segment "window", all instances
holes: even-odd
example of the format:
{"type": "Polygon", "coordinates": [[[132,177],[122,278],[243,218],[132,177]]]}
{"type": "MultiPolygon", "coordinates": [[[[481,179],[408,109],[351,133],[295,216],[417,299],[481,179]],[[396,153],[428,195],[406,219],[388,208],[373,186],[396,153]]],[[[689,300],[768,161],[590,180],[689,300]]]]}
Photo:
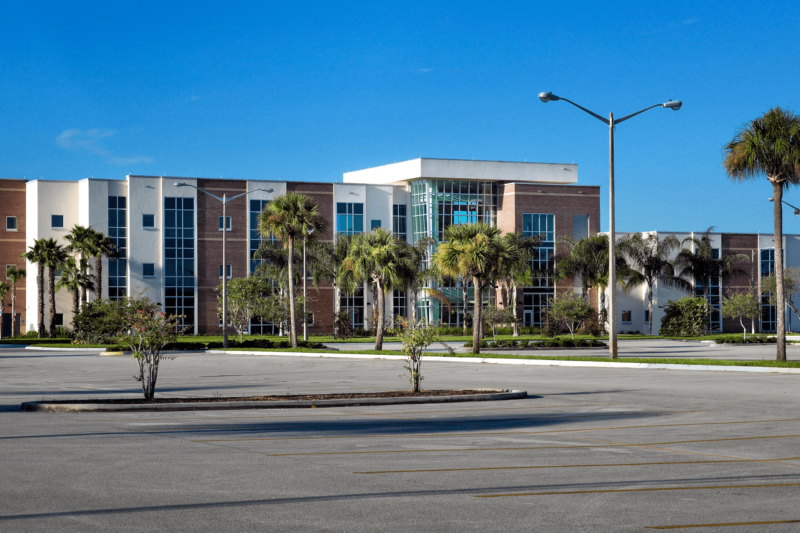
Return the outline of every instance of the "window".
{"type": "Polygon", "coordinates": [[[554,295],[554,281],[551,274],[555,243],[554,214],[524,213],[523,218],[523,236],[528,237],[539,236],[542,240],[540,246],[535,249],[530,268],[540,275],[534,278],[531,287],[523,289],[523,324],[527,326],[543,326],[544,313],[554,295]]]}
{"type": "Polygon", "coordinates": [[[155,227],[155,225],[154,214],[143,214],[142,223],[142,227],[145,229],[151,229],[155,227]]]}
{"type": "Polygon", "coordinates": [[[379,220],[371,220],[371,224],[370,226],[371,230],[377,228],[381,228],[381,221],[379,220]]]}
{"type": "Polygon", "coordinates": [[[337,234],[353,235],[362,233],[364,229],[363,203],[337,203],[337,216],[336,220],[337,230],[337,234]]]}
{"type": "Polygon", "coordinates": [[[363,288],[358,288],[350,295],[346,295],[343,290],[340,297],[340,305],[341,311],[347,312],[350,316],[351,324],[354,329],[364,329],[364,293],[363,288]]]}
{"type": "Polygon", "coordinates": [[[589,237],[589,215],[573,215],[573,237],[576,241],[589,237]]]}
{"type": "Polygon", "coordinates": [[[644,322],[649,324],[650,320],[649,310],[645,310],[644,313],[644,322]]]}
{"type": "Polygon", "coordinates": [[[6,219],[6,230],[9,231],[17,231],[17,217],[11,216],[7,216],[6,219]]]}
{"type": "Polygon", "coordinates": [[[496,226],[498,183],[494,182],[449,180],[418,180],[410,183],[412,219],[412,236],[414,243],[424,236],[429,236],[442,243],[445,230],[451,225],[483,222],[492,226],[496,226]]]}
{"type": "Polygon", "coordinates": [[[402,204],[393,204],[393,233],[404,240],[407,240],[406,221],[406,205],[402,204]]]}
{"type": "MultiPolygon", "coordinates": [[[[710,331],[715,332],[722,332],[721,299],[721,278],[717,277],[709,280],[708,297],[708,303],[710,307],[710,331]]],[[[705,297],[704,285],[702,280],[695,280],[695,296],[701,297],[705,297]]],[[[715,248],[712,251],[714,261],[720,258],[719,249],[715,248]]]]}
{"type": "MultiPolygon", "coordinates": [[[[771,294],[767,293],[762,295],[761,306],[761,332],[777,332],[777,310],[776,306],[770,304],[771,294]]],[[[761,277],[768,277],[774,274],[775,270],[775,264],[774,249],[766,249],[760,251],[760,261],[761,277]]]]}
{"type": "MultiPolygon", "coordinates": [[[[231,265],[227,265],[227,278],[231,280],[231,265]]],[[[222,265],[219,265],[219,279],[222,279],[223,267],[222,265]]]]}
{"type": "Polygon", "coordinates": [[[119,258],[109,258],[108,265],[108,296],[110,300],[118,300],[127,295],[127,235],[126,231],[127,221],[126,196],[108,196],[108,219],[109,237],[117,247],[119,258]]]}
{"type": "Polygon", "coordinates": [[[402,317],[408,317],[407,302],[407,297],[405,291],[395,289],[393,292],[393,315],[395,318],[402,317]]]}
{"type": "Polygon", "coordinates": [[[632,321],[632,312],[630,311],[622,311],[621,317],[622,315],[621,322],[624,323],[631,323],[632,321]]]}
{"type": "Polygon", "coordinates": [[[55,313],[53,323],[54,326],[63,326],[63,314],[61,313],[55,313]]]}
{"type": "Polygon", "coordinates": [[[164,202],[164,217],[163,221],[164,241],[164,257],[165,312],[170,315],[183,315],[182,325],[192,327],[195,323],[195,248],[194,220],[195,216],[194,198],[188,197],[165,197],[164,202]]]}
{"type": "Polygon", "coordinates": [[[154,278],[155,276],[155,265],[152,263],[145,263],[141,266],[143,266],[143,277],[146,278],[154,278]]]}
{"type": "Polygon", "coordinates": [[[310,326],[313,326],[314,322],[314,314],[312,313],[307,313],[306,316],[306,324],[310,326]]]}
{"type": "Polygon", "coordinates": [[[64,227],[64,224],[63,215],[51,215],[51,228],[56,229],[60,229],[64,227]]]}
{"type": "MultiPolygon", "coordinates": [[[[231,231],[231,217],[227,215],[226,220],[226,229],[227,231],[231,231]]],[[[223,231],[223,218],[221,215],[219,218],[219,231],[223,231]]]]}

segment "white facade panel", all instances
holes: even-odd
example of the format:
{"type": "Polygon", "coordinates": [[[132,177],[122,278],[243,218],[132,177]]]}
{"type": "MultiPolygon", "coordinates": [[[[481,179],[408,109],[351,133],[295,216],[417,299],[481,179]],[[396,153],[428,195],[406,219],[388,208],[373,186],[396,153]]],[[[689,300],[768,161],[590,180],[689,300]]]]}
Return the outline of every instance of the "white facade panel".
{"type": "MultiPolygon", "coordinates": [[[[127,274],[129,293],[133,295],[143,295],[159,303],[164,303],[163,284],[163,207],[162,178],[128,176],[127,229],[127,274]],[[155,278],[143,278],[143,263],[153,263],[155,267],[155,278]],[[154,215],[154,228],[143,228],[143,218],[145,214],[154,215]]],[[[180,189],[181,195],[195,190],[186,187],[180,189]]]]}

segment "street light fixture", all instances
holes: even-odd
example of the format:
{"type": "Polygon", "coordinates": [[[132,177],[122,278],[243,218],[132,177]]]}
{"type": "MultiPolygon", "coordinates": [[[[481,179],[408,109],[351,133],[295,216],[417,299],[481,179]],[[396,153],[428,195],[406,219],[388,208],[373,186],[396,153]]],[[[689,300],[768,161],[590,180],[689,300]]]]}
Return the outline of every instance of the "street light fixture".
{"type": "MultiPolygon", "coordinates": [[[[800,208],[798,208],[781,199],[782,203],[783,203],[793,208],[795,216],[800,216],[800,208]]],[[[774,198],[771,197],[767,199],[770,202],[774,202],[774,198]]]]}
{"type": "Polygon", "coordinates": [[[223,348],[228,348],[227,317],[227,277],[226,246],[226,234],[228,230],[226,211],[227,203],[232,200],[239,198],[258,191],[270,192],[274,189],[257,189],[245,192],[227,199],[226,193],[221,198],[205,190],[184,182],[174,183],[174,187],[191,187],[213,198],[222,202],[223,208],[222,229],[223,227],[222,246],[222,256],[223,266],[222,270],[223,288],[223,309],[222,313],[223,335],[223,348]]]}
{"type": "Polygon", "coordinates": [[[614,180],[614,131],[615,125],[655,107],[660,107],[676,111],[681,108],[683,102],[671,100],[667,102],[653,105],[619,119],[615,120],[612,112],[607,119],[565,98],[556,95],[550,92],[541,92],[538,96],[543,103],[562,100],[567,102],[607,124],[609,128],[609,252],[609,285],[611,289],[609,303],[609,350],[611,358],[616,358],[618,353],[617,346],[616,315],[616,276],[615,253],[616,246],[615,239],[615,203],[614,180]]]}

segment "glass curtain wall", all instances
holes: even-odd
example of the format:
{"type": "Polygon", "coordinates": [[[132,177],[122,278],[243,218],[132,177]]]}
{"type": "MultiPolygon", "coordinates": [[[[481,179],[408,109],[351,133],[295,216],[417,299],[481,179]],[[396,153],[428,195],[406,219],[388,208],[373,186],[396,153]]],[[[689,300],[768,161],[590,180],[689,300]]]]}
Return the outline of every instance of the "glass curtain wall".
{"type": "Polygon", "coordinates": [[[523,288],[523,325],[528,326],[541,327],[543,322],[543,314],[554,294],[554,280],[551,274],[551,259],[554,255],[555,241],[554,214],[523,214],[523,236],[528,237],[540,236],[542,240],[541,244],[535,251],[535,255],[531,262],[531,267],[535,272],[539,272],[540,276],[534,279],[532,286],[523,288]]]}
{"type": "Polygon", "coordinates": [[[109,238],[117,247],[119,258],[108,258],[108,296],[110,300],[118,300],[126,296],[127,292],[127,241],[126,222],[127,218],[126,197],[122,196],[109,196],[108,200],[109,232],[109,238]]]}
{"type": "Polygon", "coordinates": [[[192,330],[195,323],[195,284],[194,213],[194,198],[168,197],[165,200],[164,234],[165,268],[165,313],[172,315],[183,315],[182,326],[187,326],[192,330]]]}
{"type": "MultiPolygon", "coordinates": [[[[494,182],[451,180],[417,180],[410,183],[412,227],[412,242],[416,242],[427,236],[431,237],[438,243],[443,242],[446,229],[453,225],[483,222],[496,227],[497,220],[497,204],[498,184],[494,182]]],[[[460,326],[471,308],[470,301],[474,301],[474,291],[469,281],[466,302],[464,297],[460,279],[441,285],[429,285],[446,295],[450,303],[450,308],[422,295],[418,300],[419,316],[432,323],[453,326],[460,326]]],[[[494,290],[489,289],[487,292],[490,302],[493,297],[494,290]]]]}
{"type": "MultiPolygon", "coordinates": [[[[721,280],[718,278],[710,281],[708,302],[711,309],[710,318],[710,324],[709,331],[714,332],[722,332],[721,299],[721,280]]],[[[704,297],[703,281],[695,280],[695,296],[704,297]]],[[[719,249],[712,249],[714,260],[719,259],[719,249]]]]}
{"type": "MultiPolygon", "coordinates": [[[[252,199],[249,202],[249,243],[250,275],[254,274],[258,266],[264,260],[254,257],[263,239],[262,238],[258,228],[258,216],[268,204],[270,200],[252,199]]],[[[251,320],[249,333],[253,335],[277,335],[279,332],[279,326],[269,322],[265,322],[261,317],[254,317],[251,320]]],[[[276,241],[272,235],[269,240],[276,241]]]]}

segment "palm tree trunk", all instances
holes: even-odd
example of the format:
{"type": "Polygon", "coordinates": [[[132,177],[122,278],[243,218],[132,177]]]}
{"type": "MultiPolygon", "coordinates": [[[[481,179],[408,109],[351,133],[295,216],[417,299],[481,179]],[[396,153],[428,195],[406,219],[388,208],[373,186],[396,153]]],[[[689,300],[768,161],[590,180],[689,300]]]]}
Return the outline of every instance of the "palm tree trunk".
{"type": "Polygon", "coordinates": [[[287,241],[288,249],[288,274],[289,278],[288,282],[289,290],[290,314],[290,334],[292,347],[297,347],[296,320],[296,307],[294,290],[293,267],[293,257],[294,247],[293,238],[290,237],[287,241]]]}
{"type": "Polygon", "coordinates": [[[414,325],[418,324],[417,313],[417,287],[413,286],[407,287],[409,299],[410,312],[408,313],[414,325]]]}
{"type": "Polygon", "coordinates": [[[44,338],[46,334],[44,323],[44,296],[45,292],[44,285],[44,268],[43,264],[39,264],[38,267],[38,332],[38,338],[44,338]]]}
{"type": "Polygon", "coordinates": [[[73,288],[72,292],[73,296],[73,318],[79,311],[79,292],[77,287],[73,288]]]}
{"type": "Polygon", "coordinates": [[[103,291],[102,268],[102,256],[97,256],[95,259],[96,290],[96,301],[102,298],[103,291]]]}
{"type": "Polygon", "coordinates": [[[334,284],[334,314],[333,335],[336,340],[338,331],[336,325],[339,316],[341,304],[340,297],[340,290],[338,286],[334,284]]]}
{"type": "MultiPolygon", "coordinates": [[[[87,300],[87,293],[86,295],[87,290],[85,286],[81,286],[81,304],[82,306],[86,304],[87,300]]],[[[83,264],[83,255],[82,253],[78,262],[79,268],[79,272],[83,264]]],[[[83,275],[82,271],[78,273],[81,277],[82,280],[83,275]]]]}
{"type": "Polygon", "coordinates": [[[475,295],[474,299],[473,318],[473,353],[477,354],[480,353],[480,332],[482,328],[481,317],[482,302],[481,293],[482,286],[481,288],[478,277],[474,277],[473,280],[475,295]]]}
{"type": "Polygon", "coordinates": [[[56,338],[56,327],[54,323],[56,314],[55,293],[55,276],[54,278],[55,269],[51,265],[48,269],[48,273],[49,309],[49,334],[50,338],[56,338]]]}
{"type": "Polygon", "coordinates": [[[376,283],[377,289],[377,317],[375,350],[382,350],[383,336],[384,312],[385,312],[384,308],[385,292],[384,286],[379,283],[376,283]]]}
{"type": "MultiPolygon", "coordinates": [[[[516,320],[518,318],[517,311],[517,286],[516,282],[511,282],[512,290],[512,304],[513,314],[516,320]]],[[[515,321],[512,326],[513,328],[513,336],[516,337],[520,336],[519,322],[515,321]]]]}
{"type": "Polygon", "coordinates": [[[15,303],[16,297],[16,280],[13,280],[12,285],[11,308],[11,317],[12,322],[11,329],[11,336],[14,337],[18,335],[16,327],[16,307],[15,303]]]}
{"type": "Polygon", "coordinates": [[[777,332],[777,349],[776,360],[781,361],[786,361],[786,355],[785,318],[783,253],[782,240],[782,206],[783,182],[773,182],[774,214],[774,240],[775,262],[776,290],[777,332]]]}
{"type": "Polygon", "coordinates": [[[653,311],[653,293],[652,286],[648,286],[648,306],[649,324],[649,328],[648,335],[652,337],[653,311]]]}
{"type": "Polygon", "coordinates": [[[467,320],[466,322],[468,303],[468,283],[466,277],[462,275],[462,293],[463,313],[462,328],[464,337],[467,335],[467,320]]]}

